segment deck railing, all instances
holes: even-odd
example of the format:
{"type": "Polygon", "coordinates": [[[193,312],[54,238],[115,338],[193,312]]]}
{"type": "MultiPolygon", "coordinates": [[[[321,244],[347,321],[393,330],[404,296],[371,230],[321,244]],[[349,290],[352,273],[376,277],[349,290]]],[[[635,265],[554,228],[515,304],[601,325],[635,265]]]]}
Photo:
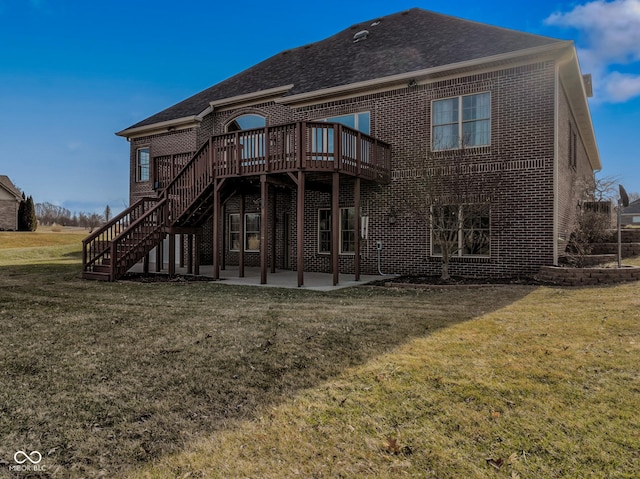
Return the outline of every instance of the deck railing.
{"type": "Polygon", "coordinates": [[[113,280],[123,275],[135,264],[139,261],[164,238],[164,228],[167,223],[166,218],[167,212],[166,199],[161,199],[134,221],[122,232],[110,242],[110,269],[113,280]]]}
{"type": "Polygon", "coordinates": [[[301,169],[308,171],[336,171],[380,182],[388,182],[389,176],[391,151],[388,144],[342,124],[323,122],[300,122],[292,124],[279,125],[218,135],[212,138],[212,150],[213,172],[215,177],[247,176],[266,173],[291,172],[301,169]]]}
{"type": "Polygon", "coordinates": [[[161,200],[157,198],[142,198],[131,206],[102,226],[83,240],[83,271],[87,271],[106,254],[109,254],[111,242],[125,231],[133,223],[156,205],[161,200]]]}

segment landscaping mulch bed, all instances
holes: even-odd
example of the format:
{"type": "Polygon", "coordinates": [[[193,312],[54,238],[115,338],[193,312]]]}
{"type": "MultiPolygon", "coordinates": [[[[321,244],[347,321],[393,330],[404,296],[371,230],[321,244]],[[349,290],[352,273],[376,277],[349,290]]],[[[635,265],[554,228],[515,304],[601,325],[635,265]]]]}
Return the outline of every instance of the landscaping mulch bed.
{"type": "Polygon", "coordinates": [[[376,286],[397,287],[419,287],[423,288],[434,287],[442,288],[463,286],[468,287],[478,287],[502,285],[540,285],[545,283],[532,278],[508,277],[487,278],[471,277],[452,277],[448,280],[444,280],[439,276],[417,275],[401,275],[390,280],[386,279],[373,282],[368,284],[376,286]]]}

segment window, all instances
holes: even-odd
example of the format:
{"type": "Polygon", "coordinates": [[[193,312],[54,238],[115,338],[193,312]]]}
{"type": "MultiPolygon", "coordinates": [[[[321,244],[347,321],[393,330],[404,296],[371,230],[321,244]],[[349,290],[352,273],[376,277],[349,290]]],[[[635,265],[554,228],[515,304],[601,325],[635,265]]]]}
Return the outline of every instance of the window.
{"type": "Polygon", "coordinates": [[[568,131],[569,131],[568,143],[569,151],[568,155],[569,159],[569,166],[575,170],[577,166],[577,135],[575,131],[571,122],[569,122],[569,127],[568,131]]]}
{"type": "Polygon", "coordinates": [[[320,209],[318,212],[318,253],[331,253],[331,215],[329,209],[320,209]]]}
{"type": "Polygon", "coordinates": [[[449,205],[433,207],[431,222],[431,243],[433,256],[442,256],[442,248],[448,248],[450,256],[466,256],[487,257],[490,253],[490,205],[482,204],[480,205],[449,205]]]}
{"type": "Polygon", "coordinates": [[[245,114],[236,118],[230,123],[226,127],[227,132],[232,132],[251,129],[257,128],[261,128],[266,126],[266,122],[265,118],[259,115],[255,114],[245,114]]]}
{"type": "MultiPolygon", "coordinates": [[[[355,227],[355,211],[353,207],[340,208],[340,215],[339,250],[339,254],[353,254],[355,251],[355,236],[356,232],[355,227]]],[[[330,209],[318,209],[318,253],[331,253],[331,213],[330,209]]]]}
{"type": "MultiPolygon", "coordinates": [[[[321,160],[334,161],[334,129],[328,126],[326,127],[313,127],[311,132],[312,150],[316,154],[311,157],[317,161],[321,160]]],[[[359,113],[349,114],[326,118],[321,121],[341,124],[370,136],[370,112],[361,112],[359,113]]],[[[342,156],[353,158],[356,156],[356,147],[354,134],[343,130],[342,145],[342,156]]],[[[369,143],[362,139],[361,148],[362,159],[366,161],[369,157],[369,143]]]]}
{"type": "Polygon", "coordinates": [[[229,249],[233,251],[239,251],[240,247],[240,214],[229,214],[229,249]]]}
{"type": "MultiPolygon", "coordinates": [[[[259,213],[247,213],[245,216],[244,243],[244,251],[259,251],[260,247],[260,227],[261,219],[259,213]]],[[[234,251],[239,251],[241,242],[240,231],[240,215],[236,213],[229,215],[229,250],[234,251]]]]}
{"type": "Polygon", "coordinates": [[[137,150],[136,169],[136,181],[139,182],[149,181],[150,175],[150,163],[149,148],[141,148],[137,150]]]}
{"type": "MultiPolygon", "coordinates": [[[[241,160],[250,160],[243,162],[243,166],[260,163],[264,163],[265,145],[265,137],[262,131],[243,133],[239,140],[240,142],[241,160]]],[[[231,132],[263,128],[266,126],[266,119],[260,115],[254,114],[245,114],[236,118],[230,123],[226,127],[227,132],[231,132]]]]}
{"type": "Polygon", "coordinates": [[[327,122],[339,123],[346,126],[359,131],[368,135],[370,134],[370,112],[361,112],[359,113],[351,114],[332,117],[326,119],[327,122]]]}
{"type": "Polygon", "coordinates": [[[259,251],[260,247],[260,223],[261,218],[259,213],[249,213],[245,215],[245,251],[259,251]]]}
{"type": "Polygon", "coordinates": [[[491,122],[490,103],[490,93],[482,93],[432,101],[432,149],[437,151],[467,147],[485,146],[490,144],[490,126],[491,122]]]}
{"type": "Polygon", "coordinates": [[[355,253],[355,217],[354,208],[340,208],[340,253],[355,253]]]}

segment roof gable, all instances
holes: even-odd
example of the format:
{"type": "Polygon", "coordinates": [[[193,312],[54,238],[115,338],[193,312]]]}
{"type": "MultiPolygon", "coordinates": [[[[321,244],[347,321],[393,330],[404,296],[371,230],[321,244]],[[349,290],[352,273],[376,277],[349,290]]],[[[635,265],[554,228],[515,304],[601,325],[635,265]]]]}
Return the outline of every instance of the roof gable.
{"type": "Polygon", "coordinates": [[[285,95],[289,96],[462,62],[563,42],[559,40],[488,25],[415,8],[410,10],[356,24],[330,37],[315,43],[282,52],[130,127],[136,128],[177,119],[199,115],[214,101],[294,84],[285,95]],[[360,41],[354,41],[354,35],[365,30],[369,33],[360,41]]]}
{"type": "Polygon", "coordinates": [[[4,175],[0,175],[0,187],[1,187],[16,198],[18,200],[22,200],[22,194],[15,186],[11,181],[8,176],[4,175]]]}
{"type": "Polygon", "coordinates": [[[635,214],[640,214],[640,199],[632,202],[627,207],[622,210],[622,214],[626,215],[635,214]]]}

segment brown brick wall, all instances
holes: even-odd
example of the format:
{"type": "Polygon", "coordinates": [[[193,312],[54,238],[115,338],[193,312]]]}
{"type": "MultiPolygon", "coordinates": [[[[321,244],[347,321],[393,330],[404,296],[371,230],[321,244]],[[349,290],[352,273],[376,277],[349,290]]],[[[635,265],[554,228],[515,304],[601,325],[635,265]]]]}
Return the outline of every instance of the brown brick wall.
{"type": "Polygon", "coordinates": [[[19,202],[13,199],[8,200],[0,200],[0,230],[9,230],[7,231],[17,230],[17,217],[19,205],[19,202]]]}
{"type": "Polygon", "coordinates": [[[130,141],[130,204],[132,204],[140,198],[146,196],[157,196],[153,188],[153,179],[154,159],[161,156],[171,155],[175,155],[188,152],[193,153],[196,149],[196,129],[188,129],[136,138],[130,141]],[[150,150],[150,181],[136,182],[137,150],[148,146],[150,150]]]}
{"type": "Polygon", "coordinates": [[[590,166],[583,142],[580,136],[576,121],[567,98],[563,85],[560,85],[558,96],[558,190],[558,253],[562,254],[565,250],[570,236],[575,227],[576,216],[579,211],[579,203],[587,199],[585,195],[593,179],[593,172],[590,166]],[[575,134],[576,139],[574,144],[572,138],[575,134]]]}

